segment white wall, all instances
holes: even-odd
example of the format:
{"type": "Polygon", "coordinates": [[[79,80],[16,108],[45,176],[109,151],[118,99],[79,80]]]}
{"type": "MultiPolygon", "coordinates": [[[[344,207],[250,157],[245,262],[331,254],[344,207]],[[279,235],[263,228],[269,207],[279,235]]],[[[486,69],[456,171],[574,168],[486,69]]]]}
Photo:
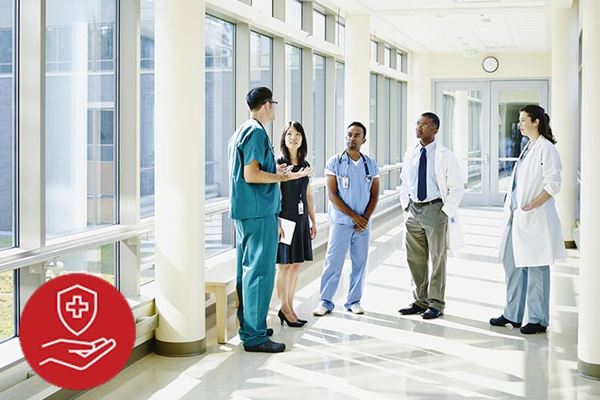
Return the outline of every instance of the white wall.
{"type": "Polygon", "coordinates": [[[497,71],[493,73],[487,73],[482,68],[482,60],[489,54],[483,54],[477,57],[471,58],[464,57],[461,55],[436,55],[432,56],[431,67],[431,75],[433,79],[512,79],[535,78],[549,78],[551,75],[551,52],[546,53],[516,54],[507,53],[491,54],[499,60],[499,67],[497,71]]]}

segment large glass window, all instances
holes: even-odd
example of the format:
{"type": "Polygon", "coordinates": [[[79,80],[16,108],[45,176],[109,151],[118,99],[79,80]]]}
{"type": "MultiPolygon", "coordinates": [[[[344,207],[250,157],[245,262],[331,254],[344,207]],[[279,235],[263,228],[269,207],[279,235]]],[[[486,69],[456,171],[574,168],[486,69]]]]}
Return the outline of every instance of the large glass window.
{"type": "Polygon", "coordinates": [[[205,150],[206,172],[205,196],[207,200],[217,198],[226,198],[228,194],[227,153],[227,141],[235,129],[235,83],[234,66],[235,46],[234,25],[207,14],[205,28],[206,33],[205,46],[205,77],[206,95],[205,112],[206,118],[205,125],[206,129],[205,150]]]}
{"type": "MultiPolygon", "coordinates": [[[[205,112],[205,197],[207,202],[222,200],[228,198],[228,186],[227,143],[229,138],[235,129],[235,25],[207,14],[205,26],[205,89],[206,93],[205,112]]],[[[233,246],[233,225],[226,212],[222,213],[205,215],[205,239],[206,255],[209,256],[233,246]]],[[[252,32],[253,45],[258,45],[258,50],[264,50],[260,43],[266,44],[266,56],[259,55],[257,59],[259,63],[255,64],[257,80],[251,83],[251,87],[262,85],[270,86],[270,39],[252,32]],[[268,81],[259,81],[264,77],[268,77],[268,81]]]]}
{"type": "Polygon", "coordinates": [[[326,15],[317,10],[313,10],[313,36],[320,39],[325,40],[326,38],[326,15]]]}
{"type": "Polygon", "coordinates": [[[403,145],[404,137],[404,131],[405,131],[403,126],[404,122],[403,115],[404,117],[404,103],[405,105],[404,96],[404,84],[401,82],[397,82],[397,109],[396,113],[397,121],[397,127],[398,131],[392,133],[398,135],[398,154],[397,158],[394,162],[401,162],[404,156],[404,143],[403,145]]]}
{"type": "MultiPolygon", "coordinates": [[[[0,249],[12,247],[15,245],[15,174],[16,165],[15,156],[15,121],[14,92],[15,83],[14,79],[15,61],[14,52],[15,46],[14,13],[14,0],[1,0],[0,5],[0,249]]],[[[0,339],[3,335],[0,331],[0,339]]]]}
{"type": "Polygon", "coordinates": [[[345,50],[345,26],[342,22],[337,22],[336,25],[337,26],[336,33],[336,44],[343,50],[345,50]]]}
{"type": "Polygon", "coordinates": [[[334,152],[338,153],[342,151],[346,148],[345,133],[346,135],[346,127],[344,121],[344,98],[345,90],[344,86],[345,76],[345,64],[336,61],[335,88],[335,145],[334,152]]]}
{"type": "Polygon", "coordinates": [[[287,24],[294,26],[299,29],[302,29],[302,5],[301,1],[297,0],[287,0],[286,5],[286,13],[285,20],[287,24]]]}
{"type": "Polygon", "coordinates": [[[325,78],[325,57],[315,54],[313,57],[313,118],[312,143],[309,143],[309,148],[312,154],[312,162],[313,174],[316,176],[323,176],[324,172],[325,158],[325,124],[326,118],[325,99],[326,97],[325,78]]]}
{"type": "Polygon", "coordinates": [[[7,271],[0,273],[0,341],[13,337],[15,334],[15,305],[14,298],[15,300],[14,291],[14,271],[7,271]]]}
{"type": "Polygon", "coordinates": [[[378,44],[375,40],[371,40],[370,43],[370,52],[371,60],[372,62],[376,62],[378,61],[378,57],[377,53],[378,49],[378,44]]]}
{"type": "Polygon", "coordinates": [[[82,250],[67,254],[50,263],[46,270],[46,280],[54,278],[58,276],[70,273],[87,273],[101,278],[114,285],[116,281],[116,243],[111,243],[99,247],[82,250]]]}
{"type": "Polygon", "coordinates": [[[45,114],[46,152],[45,160],[46,184],[46,235],[52,237],[115,223],[116,219],[116,163],[117,145],[115,103],[117,87],[116,82],[116,0],[48,0],[46,4],[46,110],[45,114]]]}
{"type": "Polygon", "coordinates": [[[264,14],[268,16],[272,16],[273,14],[273,0],[252,0],[252,6],[260,10],[264,14]]]}
{"type": "Polygon", "coordinates": [[[369,139],[369,154],[375,158],[377,154],[377,111],[378,113],[377,104],[377,74],[370,74],[370,86],[369,109],[369,139]]]}
{"type": "Polygon", "coordinates": [[[290,45],[285,45],[286,59],[285,82],[285,117],[286,121],[292,120],[301,121],[302,117],[302,74],[301,63],[302,51],[301,49],[290,45]]]}
{"type": "Polygon", "coordinates": [[[141,5],[140,78],[140,197],[140,216],[146,217],[154,214],[155,175],[154,126],[154,85],[155,35],[154,0],[142,0],[141,5]]]}
{"type": "MultiPolygon", "coordinates": [[[[377,155],[377,160],[379,164],[390,164],[391,158],[391,83],[391,79],[385,78],[383,89],[383,94],[384,104],[379,105],[382,113],[383,113],[383,125],[381,129],[382,139],[385,146],[382,153],[377,155]]],[[[382,181],[381,190],[390,189],[391,187],[390,180],[389,178],[391,173],[387,172],[382,175],[382,181]]]]}
{"type": "Polygon", "coordinates": [[[264,35],[255,32],[251,32],[250,49],[250,88],[265,86],[272,89],[272,39],[264,35]]]}

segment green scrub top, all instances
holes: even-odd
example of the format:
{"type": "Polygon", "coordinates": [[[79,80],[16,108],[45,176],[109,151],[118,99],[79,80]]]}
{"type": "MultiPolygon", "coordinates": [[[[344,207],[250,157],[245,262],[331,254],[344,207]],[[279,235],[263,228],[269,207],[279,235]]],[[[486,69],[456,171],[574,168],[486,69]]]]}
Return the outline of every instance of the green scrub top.
{"type": "Polygon", "coordinates": [[[230,139],[228,151],[229,157],[230,187],[230,218],[239,220],[253,218],[260,218],[279,213],[281,204],[280,199],[280,189],[278,183],[260,184],[247,183],[244,179],[244,167],[254,160],[258,161],[261,170],[271,173],[276,173],[275,157],[271,143],[266,131],[260,122],[254,119],[249,119],[238,129],[230,139]]]}

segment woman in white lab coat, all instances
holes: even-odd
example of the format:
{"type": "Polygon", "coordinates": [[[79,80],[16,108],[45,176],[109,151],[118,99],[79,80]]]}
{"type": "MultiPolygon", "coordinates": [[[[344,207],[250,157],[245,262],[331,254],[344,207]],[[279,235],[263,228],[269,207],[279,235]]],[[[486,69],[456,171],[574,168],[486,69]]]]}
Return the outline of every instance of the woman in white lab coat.
{"type": "Polygon", "coordinates": [[[520,332],[524,334],[545,333],[549,322],[550,265],[565,255],[563,237],[554,199],[561,186],[561,162],[549,124],[550,119],[542,107],[535,105],[527,105],[521,109],[519,119],[520,132],[529,139],[518,160],[513,171],[511,189],[508,194],[504,205],[506,225],[500,248],[500,256],[504,265],[507,289],[507,303],[501,316],[490,320],[490,325],[521,327],[520,332]],[[521,328],[526,303],[528,312],[528,324],[521,328]]]}

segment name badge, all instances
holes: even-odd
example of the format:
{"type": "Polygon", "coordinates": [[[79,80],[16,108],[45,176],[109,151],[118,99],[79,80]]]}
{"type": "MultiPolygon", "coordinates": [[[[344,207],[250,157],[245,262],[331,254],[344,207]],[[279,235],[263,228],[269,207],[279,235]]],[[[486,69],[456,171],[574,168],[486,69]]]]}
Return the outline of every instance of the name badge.
{"type": "Polygon", "coordinates": [[[347,176],[343,176],[345,177],[342,177],[342,187],[346,189],[349,187],[349,180],[347,176]]]}
{"type": "Polygon", "coordinates": [[[304,206],[302,201],[301,200],[298,204],[298,213],[299,215],[303,215],[304,213],[304,206]]]}

